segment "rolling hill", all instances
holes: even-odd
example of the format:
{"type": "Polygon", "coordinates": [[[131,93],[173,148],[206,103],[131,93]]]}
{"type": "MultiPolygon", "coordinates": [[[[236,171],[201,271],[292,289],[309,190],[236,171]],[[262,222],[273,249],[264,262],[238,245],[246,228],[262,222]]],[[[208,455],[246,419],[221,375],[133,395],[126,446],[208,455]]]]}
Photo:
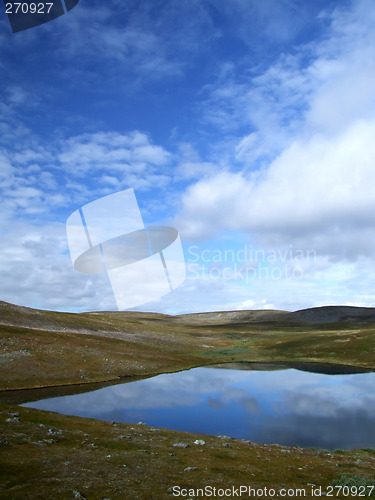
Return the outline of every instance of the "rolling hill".
{"type": "Polygon", "coordinates": [[[331,306],[314,308],[291,312],[274,310],[213,312],[172,316],[154,313],[136,312],[103,312],[69,313],[40,310],[0,302],[0,390],[43,387],[111,381],[124,377],[137,377],[217,363],[234,362],[312,363],[355,367],[361,369],[375,369],[375,308],[362,308],[343,306],[331,306]]]}

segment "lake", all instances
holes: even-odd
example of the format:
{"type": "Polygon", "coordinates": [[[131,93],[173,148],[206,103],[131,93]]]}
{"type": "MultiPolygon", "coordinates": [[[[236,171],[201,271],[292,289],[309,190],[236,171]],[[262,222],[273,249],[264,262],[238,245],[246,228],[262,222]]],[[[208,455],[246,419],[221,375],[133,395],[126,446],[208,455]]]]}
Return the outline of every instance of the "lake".
{"type": "Polygon", "coordinates": [[[134,423],[143,422],[152,426],[203,434],[222,435],[268,444],[277,443],[282,445],[334,449],[346,449],[375,447],[375,373],[335,374],[313,373],[292,368],[276,369],[270,366],[255,370],[252,364],[248,369],[235,369],[227,365],[225,369],[216,367],[202,367],[180,372],[155,376],[151,378],[111,386],[85,393],[51,398],[21,405],[65,414],[121,422],[134,423]]]}

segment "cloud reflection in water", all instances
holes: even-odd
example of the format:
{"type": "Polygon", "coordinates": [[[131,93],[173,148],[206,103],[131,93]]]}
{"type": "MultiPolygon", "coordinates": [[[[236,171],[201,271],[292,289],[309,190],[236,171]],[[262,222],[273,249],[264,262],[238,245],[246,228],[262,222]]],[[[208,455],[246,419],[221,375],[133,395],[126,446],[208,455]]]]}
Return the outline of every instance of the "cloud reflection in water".
{"type": "Polygon", "coordinates": [[[211,434],[224,434],[257,442],[318,447],[323,449],[375,447],[375,373],[368,373],[349,375],[327,375],[290,369],[275,371],[265,371],[206,368],[196,368],[188,371],[161,375],[144,380],[112,386],[87,393],[48,399],[26,404],[26,406],[79,416],[133,423],[143,421],[151,425],[192,432],[211,434]]]}

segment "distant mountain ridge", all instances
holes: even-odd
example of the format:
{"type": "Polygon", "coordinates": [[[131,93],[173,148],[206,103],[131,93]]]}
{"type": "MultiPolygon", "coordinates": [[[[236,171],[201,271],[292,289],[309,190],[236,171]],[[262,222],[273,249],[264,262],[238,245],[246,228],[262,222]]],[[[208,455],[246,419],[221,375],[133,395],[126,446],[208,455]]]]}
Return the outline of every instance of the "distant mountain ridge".
{"type": "Polygon", "coordinates": [[[178,319],[196,324],[201,322],[205,324],[251,323],[257,322],[274,322],[311,323],[315,324],[345,321],[360,321],[375,320],[375,308],[360,307],[352,306],[321,306],[317,307],[304,309],[293,312],[278,310],[253,310],[213,312],[186,314],[177,316],[178,319]]]}
{"type": "Polygon", "coordinates": [[[59,312],[29,308],[0,301],[0,324],[5,325],[55,331],[72,331],[86,333],[95,332],[117,332],[121,330],[123,325],[128,322],[153,322],[194,326],[242,324],[274,323],[297,324],[301,323],[314,324],[355,321],[368,321],[375,320],[375,308],[348,306],[324,306],[304,309],[293,312],[278,310],[254,310],[224,311],[196,313],[173,316],[157,313],[126,311],[105,311],[78,313],[59,312]]]}
{"type": "Polygon", "coordinates": [[[322,306],[319,307],[304,309],[291,313],[293,319],[304,322],[313,323],[324,323],[344,321],[352,321],[359,320],[363,321],[375,319],[375,308],[360,307],[352,306],[322,306]]]}

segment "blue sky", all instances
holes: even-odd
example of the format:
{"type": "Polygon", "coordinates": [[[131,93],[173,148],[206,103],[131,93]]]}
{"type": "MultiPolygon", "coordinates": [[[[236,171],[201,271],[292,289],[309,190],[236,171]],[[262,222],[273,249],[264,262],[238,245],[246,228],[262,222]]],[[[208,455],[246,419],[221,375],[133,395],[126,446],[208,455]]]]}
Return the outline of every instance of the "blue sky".
{"type": "Polygon", "coordinates": [[[0,183],[2,206],[0,217],[0,299],[22,305],[70,311],[116,308],[106,276],[80,274],[72,268],[64,226],[69,215],[84,204],[123,189],[134,188],[145,224],[170,224],[178,229],[183,243],[188,274],[186,282],[174,292],[157,301],[143,305],[140,309],[176,313],[216,310],[276,308],[290,310],[328,304],[375,305],[375,268],[374,264],[375,154],[375,7],[372,1],[222,0],[82,1],[66,15],[39,27],[13,34],[5,13],[0,18],[0,66],[2,71],[0,113],[0,183]]]}

